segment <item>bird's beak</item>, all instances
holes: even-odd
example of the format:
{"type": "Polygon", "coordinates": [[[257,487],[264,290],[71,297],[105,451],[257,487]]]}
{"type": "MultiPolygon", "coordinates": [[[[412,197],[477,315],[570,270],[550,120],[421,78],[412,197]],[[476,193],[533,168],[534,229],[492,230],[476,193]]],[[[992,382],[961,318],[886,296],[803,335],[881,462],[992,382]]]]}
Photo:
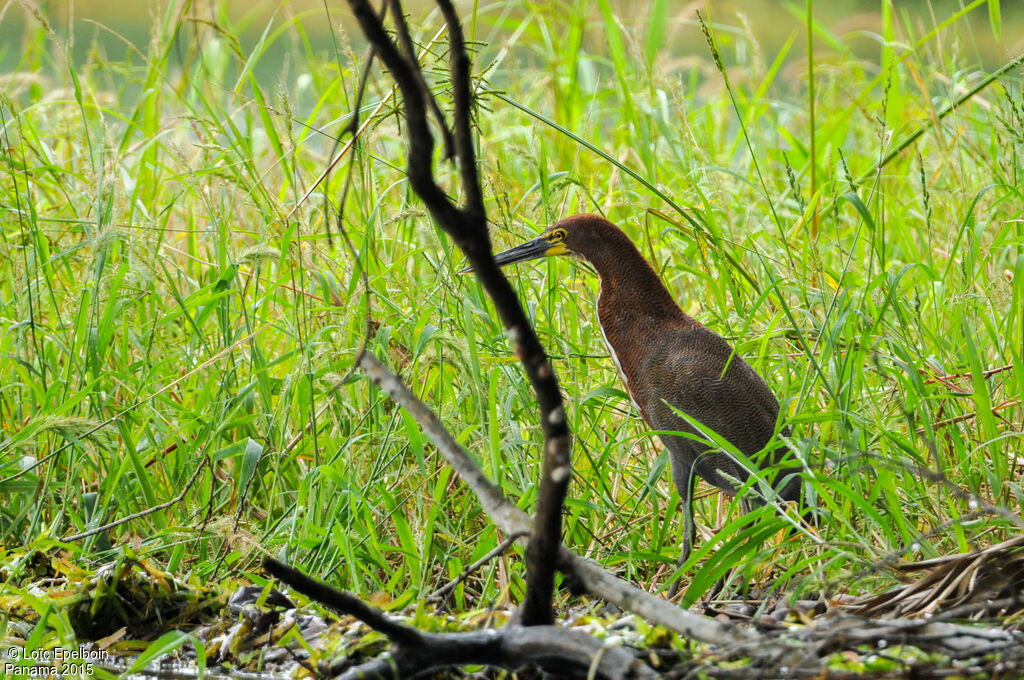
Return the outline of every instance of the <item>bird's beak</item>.
{"type": "MultiPolygon", "coordinates": [[[[494,255],[495,263],[501,266],[539,258],[549,255],[563,254],[566,250],[560,245],[554,245],[545,237],[541,236],[502,252],[494,255]]],[[[459,270],[459,274],[472,272],[474,268],[470,266],[459,270]]]]}

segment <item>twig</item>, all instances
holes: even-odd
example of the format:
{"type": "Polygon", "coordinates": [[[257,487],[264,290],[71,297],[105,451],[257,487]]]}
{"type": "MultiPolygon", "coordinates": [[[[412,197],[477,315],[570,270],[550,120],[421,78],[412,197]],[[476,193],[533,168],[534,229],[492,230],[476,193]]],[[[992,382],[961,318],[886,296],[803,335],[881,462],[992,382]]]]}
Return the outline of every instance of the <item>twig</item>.
{"type": "Polygon", "coordinates": [[[1024,602],[1024,594],[1017,593],[1013,596],[963,604],[938,613],[932,617],[932,621],[948,621],[956,619],[964,619],[979,613],[999,612],[1001,610],[1013,608],[1013,611],[1019,611],[1024,602]]]}
{"type": "MultiPolygon", "coordinates": [[[[931,424],[931,429],[934,430],[940,429],[956,423],[973,419],[979,416],[976,411],[937,421],[931,424]]],[[[1021,405],[1022,400],[1011,400],[991,407],[991,413],[995,414],[1006,409],[1021,405]]],[[[919,436],[927,434],[927,427],[919,427],[916,432],[919,436]]]]}
{"type": "Polygon", "coordinates": [[[174,498],[164,503],[149,508],[98,527],[79,533],[60,538],[61,542],[72,542],[92,536],[167,508],[180,502],[192,487],[203,469],[210,467],[210,460],[208,455],[204,455],[204,457],[181,492],[174,498]]]}
{"type": "MultiPolygon", "coordinates": [[[[336,139],[330,155],[333,156],[341,142],[341,138],[348,132],[351,144],[346,148],[352,148],[361,132],[360,123],[360,111],[371,71],[376,57],[376,48],[371,44],[363,60],[364,64],[356,91],[356,96],[352,109],[351,119],[336,139]]],[[[344,212],[349,191],[351,187],[355,165],[353,156],[348,165],[338,203],[337,223],[339,231],[347,241],[348,237],[343,228],[344,212]]],[[[324,212],[328,245],[332,246],[330,223],[329,194],[326,173],[323,177],[325,185],[324,192],[324,212]]],[[[381,9],[382,21],[386,15],[388,5],[384,3],[381,9]]],[[[337,161],[328,165],[326,172],[329,174],[337,161]]],[[[325,3],[325,10],[330,21],[330,14],[325,3]]]]}
{"type": "MultiPolygon", "coordinates": [[[[347,141],[345,145],[299,199],[283,220],[287,222],[309,198],[355,145],[360,137],[373,122],[377,116],[390,102],[396,92],[393,88],[383,98],[361,124],[355,134],[347,141]]],[[[434,35],[429,43],[428,47],[438,40],[443,32],[442,28],[434,35]]],[[[419,59],[423,57],[427,52],[426,48],[420,51],[419,59]]]]}
{"type": "Polygon", "coordinates": [[[472,574],[484,566],[491,560],[504,554],[511,545],[520,539],[528,535],[525,531],[511,534],[507,537],[498,545],[481,558],[464,569],[461,574],[453,580],[435,591],[427,597],[427,601],[432,601],[442,600],[449,594],[462,582],[472,574]]]}
{"type": "MultiPolygon", "coordinates": [[[[939,382],[952,389],[957,389],[948,383],[953,380],[972,377],[973,373],[967,372],[963,373],[957,373],[941,375],[933,375],[924,381],[925,384],[939,382]]],[[[1002,372],[1013,370],[1014,366],[1012,363],[1004,366],[984,370],[981,375],[985,379],[1002,372]]],[[[919,373],[927,374],[927,368],[919,368],[919,373]]]]}
{"type": "Polygon", "coordinates": [[[419,68],[418,62],[411,63],[405,59],[387,32],[379,16],[375,13],[367,0],[349,0],[349,5],[363,32],[376,51],[398,86],[404,101],[407,136],[409,144],[409,155],[407,163],[407,174],[412,188],[420,197],[442,227],[447,229],[449,225],[461,225],[461,219],[456,208],[434,179],[432,166],[434,143],[427,120],[424,100],[416,74],[419,68]]]}

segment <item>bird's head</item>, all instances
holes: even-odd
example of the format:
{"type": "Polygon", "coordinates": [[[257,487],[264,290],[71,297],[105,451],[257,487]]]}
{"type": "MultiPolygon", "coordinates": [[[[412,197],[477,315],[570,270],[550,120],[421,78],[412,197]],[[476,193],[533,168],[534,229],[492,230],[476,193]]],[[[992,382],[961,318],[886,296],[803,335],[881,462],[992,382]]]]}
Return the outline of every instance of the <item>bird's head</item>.
{"type": "MultiPolygon", "coordinates": [[[[619,229],[603,218],[595,215],[576,215],[562,220],[552,225],[536,238],[494,255],[495,264],[502,266],[544,257],[566,255],[579,257],[593,261],[592,253],[595,247],[614,239],[618,236],[626,238],[619,229]]],[[[471,272],[473,267],[466,267],[458,273],[471,272]]]]}

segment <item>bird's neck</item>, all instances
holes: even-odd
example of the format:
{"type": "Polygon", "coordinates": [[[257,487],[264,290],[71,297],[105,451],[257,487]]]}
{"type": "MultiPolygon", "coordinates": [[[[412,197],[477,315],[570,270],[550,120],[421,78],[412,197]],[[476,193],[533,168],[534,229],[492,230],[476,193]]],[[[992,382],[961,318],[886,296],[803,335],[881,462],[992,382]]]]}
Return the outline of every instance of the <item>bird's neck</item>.
{"type": "Polygon", "coordinates": [[[637,386],[644,384],[644,358],[653,343],[661,339],[656,335],[668,328],[678,328],[697,323],[681,310],[650,265],[631,244],[629,249],[619,249],[614,256],[592,260],[600,279],[600,291],[598,299],[598,318],[603,336],[628,393],[643,417],[650,423],[646,400],[637,390],[637,386]]]}
{"type": "MultiPolygon", "coordinates": [[[[685,324],[693,321],[679,307],[651,266],[630,241],[627,248],[608,250],[586,257],[594,265],[600,279],[599,316],[606,333],[616,327],[633,323],[644,317],[685,324]]],[[[622,328],[622,332],[629,332],[628,328],[622,328]]]]}

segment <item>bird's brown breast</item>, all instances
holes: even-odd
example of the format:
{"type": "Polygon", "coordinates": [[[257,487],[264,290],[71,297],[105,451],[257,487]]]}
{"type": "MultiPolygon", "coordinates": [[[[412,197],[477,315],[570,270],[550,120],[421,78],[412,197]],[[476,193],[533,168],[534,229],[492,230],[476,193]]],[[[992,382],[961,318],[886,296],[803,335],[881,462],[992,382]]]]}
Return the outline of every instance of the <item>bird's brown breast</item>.
{"type": "Polygon", "coordinates": [[[766,384],[724,339],[680,311],[668,318],[650,316],[641,305],[606,299],[603,291],[599,303],[599,319],[606,339],[630,396],[645,420],[653,429],[673,431],[694,429],[675,410],[680,410],[713,430],[746,454],[751,455],[761,450],[774,434],[778,411],[778,402],[766,384]]]}

